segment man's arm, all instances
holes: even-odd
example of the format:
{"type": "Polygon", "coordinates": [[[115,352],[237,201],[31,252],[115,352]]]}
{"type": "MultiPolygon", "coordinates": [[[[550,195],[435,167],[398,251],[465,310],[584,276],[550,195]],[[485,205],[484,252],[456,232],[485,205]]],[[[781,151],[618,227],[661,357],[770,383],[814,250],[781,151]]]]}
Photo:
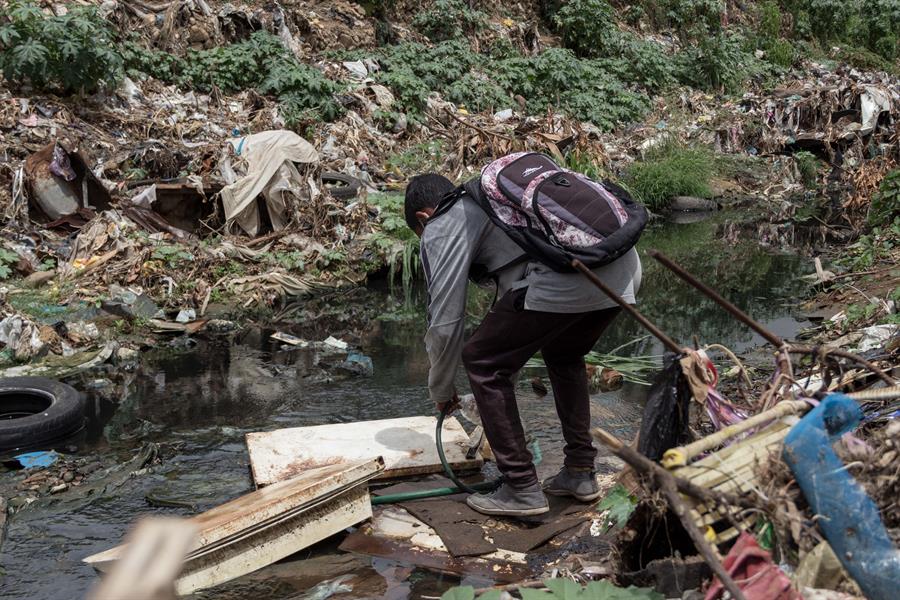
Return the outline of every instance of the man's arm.
{"type": "Polygon", "coordinates": [[[473,259],[475,242],[468,231],[464,220],[451,218],[456,215],[441,216],[441,222],[429,224],[422,239],[421,252],[428,290],[428,328],[425,339],[431,367],[429,373],[429,392],[432,401],[438,405],[451,401],[455,395],[454,378],[460,362],[464,339],[465,315],[469,267],[473,259]]]}

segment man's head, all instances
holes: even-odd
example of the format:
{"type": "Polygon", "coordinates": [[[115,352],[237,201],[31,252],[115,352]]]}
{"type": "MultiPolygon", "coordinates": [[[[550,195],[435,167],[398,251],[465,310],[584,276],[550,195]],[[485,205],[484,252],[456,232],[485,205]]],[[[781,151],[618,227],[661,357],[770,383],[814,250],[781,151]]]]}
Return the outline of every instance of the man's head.
{"type": "Polygon", "coordinates": [[[440,175],[433,173],[421,174],[410,179],[406,189],[404,210],[406,223],[418,236],[422,235],[425,223],[432,215],[443,197],[454,189],[452,182],[440,175]]]}

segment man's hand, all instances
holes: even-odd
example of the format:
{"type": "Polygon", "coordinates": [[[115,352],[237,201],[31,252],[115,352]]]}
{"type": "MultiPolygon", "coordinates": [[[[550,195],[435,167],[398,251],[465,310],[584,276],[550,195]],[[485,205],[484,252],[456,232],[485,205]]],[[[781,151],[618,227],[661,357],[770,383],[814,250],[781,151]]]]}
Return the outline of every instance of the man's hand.
{"type": "Polygon", "coordinates": [[[459,403],[459,399],[458,395],[455,391],[453,395],[449,401],[441,402],[436,403],[437,410],[442,413],[446,406],[450,406],[446,413],[451,413],[458,407],[459,403]]]}

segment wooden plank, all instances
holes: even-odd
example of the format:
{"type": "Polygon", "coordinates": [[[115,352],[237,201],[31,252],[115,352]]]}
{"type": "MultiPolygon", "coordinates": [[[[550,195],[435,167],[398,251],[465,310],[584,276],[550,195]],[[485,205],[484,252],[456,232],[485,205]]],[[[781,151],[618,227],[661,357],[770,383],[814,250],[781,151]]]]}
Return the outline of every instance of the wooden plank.
{"type": "Polygon", "coordinates": [[[299,516],[289,519],[266,530],[262,535],[245,538],[188,562],[182,575],[176,582],[176,590],[179,595],[186,595],[198,590],[214,586],[257,570],[293,554],[371,517],[371,502],[366,486],[361,486],[352,489],[299,516]]]}
{"type": "MultiPolygon", "coordinates": [[[[436,417],[430,416],[413,417],[283,429],[266,432],[248,433],[246,438],[254,480],[258,486],[267,486],[317,467],[348,463],[380,456],[384,458],[385,470],[376,477],[382,479],[409,475],[442,472],[442,468],[437,453],[435,439],[436,417]]],[[[442,435],[444,451],[450,466],[456,470],[477,469],[484,463],[482,457],[466,458],[469,442],[468,437],[457,420],[452,417],[445,421],[442,435]]]]}
{"type": "MultiPolygon", "coordinates": [[[[218,584],[251,572],[272,563],[371,517],[371,503],[365,483],[383,470],[383,461],[377,458],[345,465],[334,465],[310,470],[299,476],[250,493],[187,520],[198,533],[187,555],[184,570],[175,585],[179,595],[218,584]]],[[[83,560],[99,571],[107,571],[126,551],[127,545],[121,545],[83,560]]]]}

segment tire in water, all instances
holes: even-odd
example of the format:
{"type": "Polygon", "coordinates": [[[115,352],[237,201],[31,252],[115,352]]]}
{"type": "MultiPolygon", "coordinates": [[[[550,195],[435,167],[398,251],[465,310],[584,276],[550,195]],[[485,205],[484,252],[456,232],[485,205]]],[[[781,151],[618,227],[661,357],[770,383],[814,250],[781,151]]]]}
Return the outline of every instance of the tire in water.
{"type": "Polygon", "coordinates": [[[40,377],[15,377],[0,379],[0,450],[10,450],[38,445],[59,439],[80,429],[84,421],[84,402],[80,393],[72,387],[52,379],[40,377]]]}

